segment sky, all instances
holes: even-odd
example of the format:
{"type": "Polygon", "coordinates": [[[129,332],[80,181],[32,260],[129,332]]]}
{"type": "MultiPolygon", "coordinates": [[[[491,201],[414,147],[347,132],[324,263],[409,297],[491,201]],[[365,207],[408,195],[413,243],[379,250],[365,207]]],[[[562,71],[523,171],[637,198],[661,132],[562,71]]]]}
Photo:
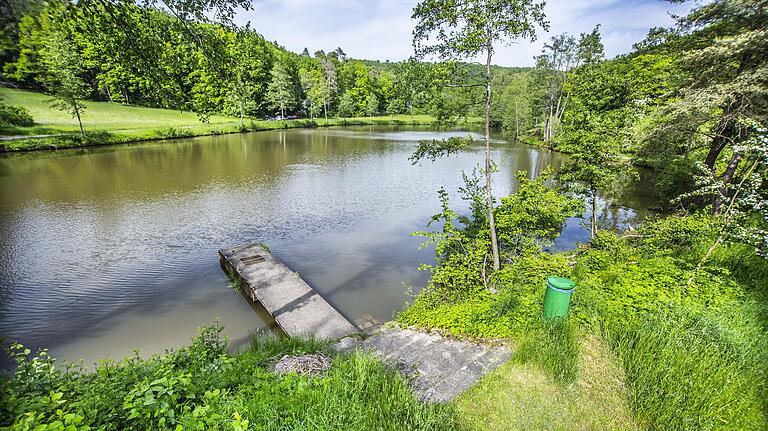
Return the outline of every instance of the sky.
{"type": "MultiPolygon", "coordinates": [[[[414,23],[409,16],[418,0],[254,0],[252,10],[238,12],[235,22],[242,25],[250,21],[253,28],[268,40],[277,42],[291,51],[300,52],[306,47],[312,53],[320,49],[328,51],[341,47],[348,56],[359,59],[386,60],[396,61],[406,59],[413,54],[411,40],[414,23]]],[[[670,14],[683,15],[690,7],[658,0],[548,0],[544,10],[550,23],[550,32],[538,31],[538,39],[534,42],[520,40],[510,46],[497,46],[493,64],[505,66],[532,66],[543,45],[551,36],[565,32],[575,35],[592,30],[599,23],[607,58],[631,51],[632,44],[643,39],[652,26],[671,26],[674,21],[670,14]]]]}

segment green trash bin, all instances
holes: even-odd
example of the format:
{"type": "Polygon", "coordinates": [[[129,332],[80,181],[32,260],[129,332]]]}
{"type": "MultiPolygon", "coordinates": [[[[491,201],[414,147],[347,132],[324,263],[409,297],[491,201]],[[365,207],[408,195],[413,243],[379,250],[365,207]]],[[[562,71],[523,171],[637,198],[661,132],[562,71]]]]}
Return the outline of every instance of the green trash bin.
{"type": "Polygon", "coordinates": [[[566,278],[558,277],[548,277],[546,290],[544,298],[543,313],[543,319],[548,320],[557,317],[566,317],[569,310],[570,300],[575,287],[575,282],[566,278]]]}

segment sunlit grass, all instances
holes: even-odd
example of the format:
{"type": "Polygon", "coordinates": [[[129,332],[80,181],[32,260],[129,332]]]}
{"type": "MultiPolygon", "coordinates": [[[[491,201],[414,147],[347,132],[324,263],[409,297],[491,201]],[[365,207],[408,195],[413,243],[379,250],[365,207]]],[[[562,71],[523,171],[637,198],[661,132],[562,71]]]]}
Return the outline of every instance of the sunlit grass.
{"type": "MultiPolygon", "coordinates": [[[[273,121],[247,118],[241,123],[237,118],[215,115],[203,123],[195,113],[124,105],[117,103],[88,101],[83,116],[83,123],[86,134],[85,138],[80,138],[78,123],[66,113],[51,107],[51,97],[41,93],[0,87],[0,99],[9,104],[25,107],[36,121],[33,127],[12,127],[0,128],[0,135],[15,137],[30,136],[30,138],[3,140],[2,144],[6,150],[14,151],[53,148],[70,148],[91,145],[105,145],[161,139],[225,134],[243,132],[295,128],[363,125],[429,125],[435,123],[435,119],[427,115],[400,115],[373,117],[300,119],[273,121]],[[31,138],[37,135],[52,135],[41,138],[31,138]]],[[[471,118],[465,124],[473,124],[479,119],[471,118]]]]}
{"type": "Polygon", "coordinates": [[[662,313],[616,333],[616,348],[619,352],[629,382],[630,404],[637,418],[646,423],[649,430],[757,430],[764,429],[768,404],[768,354],[765,349],[767,339],[760,323],[768,310],[763,304],[751,303],[728,308],[717,313],[707,314],[678,312],[662,313]]]}
{"type": "Polygon", "coordinates": [[[641,430],[632,418],[627,399],[627,392],[621,365],[606,344],[594,336],[585,336],[579,344],[578,371],[573,383],[564,383],[536,363],[512,360],[485,377],[475,386],[460,396],[455,403],[462,426],[474,430],[624,430],[641,430]]]}
{"type": "MultiPolygon", "coordinates": [[[[86,108],[83,114],[83,125],[86,130],[97,131],[109,131],[134,129],[149,129],[161,127],[175,127],[204,125],[195,113],[124,105],[119,103],[85,101],[86,108]]],[[[51,96],[41,93],[0,87],[0,98],[7,104],[22,106],[28,110],[35,121],[35,126],[27,128],[16,128],[5,130],[3,134],[32,135],[75,132],[79,130],[77,121],[65,112],[51,107],[51,96]]],[[[238,123],[237,119],[229,117],[214,115],[208,119],[209,124],[238,123]]]]}

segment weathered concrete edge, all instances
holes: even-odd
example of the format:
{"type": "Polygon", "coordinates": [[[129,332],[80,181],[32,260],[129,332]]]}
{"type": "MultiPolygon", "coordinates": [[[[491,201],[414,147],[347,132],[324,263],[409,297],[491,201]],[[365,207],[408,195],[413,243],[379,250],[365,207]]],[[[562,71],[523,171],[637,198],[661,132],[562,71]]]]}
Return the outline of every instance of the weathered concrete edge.
{"type": "MultiPolygon", "coordinates": [[[[274,315],[273,310],[269,310],[260,296],[257,289],[253,288],[248,282],[245,275],[245,267],[236,255],[240,251],[247,248],[257,248],[260,254],[290,270],[290,268],[273,256],[270,252],[260,245],[255,243],[249,242],[231,248],[218,250],[221,266],[228,275],[233,278],[237,278],[240,292],[247,295],[252,301],[260,303],[273,319],[282,332],[288,336],[292,336],[288,330],[282,325],[279,316],[274,315]],[[237,265],[232,262],[237,260],[237,265]]],[[[353,331],[341,336],[330,339],[329,341],[335,341],[353,336],[362,332],[355,324],[348,319],[335,307],[322,296],[317,290],[304,280],[300,280],[307,287],[342,319],[350,325],[353,331]]]]}

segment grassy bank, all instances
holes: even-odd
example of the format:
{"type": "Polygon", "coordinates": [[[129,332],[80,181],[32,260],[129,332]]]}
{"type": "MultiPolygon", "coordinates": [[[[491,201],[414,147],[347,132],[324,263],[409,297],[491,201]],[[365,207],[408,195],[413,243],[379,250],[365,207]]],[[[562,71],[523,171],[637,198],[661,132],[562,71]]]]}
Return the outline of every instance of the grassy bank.
{"type": "Polygon", "coordinates": [[[326,351],[325,344],[298,340],[255,339],[249,349],[236,355],[227,354],[217,329],[213,327],[205,330],[190,346],[178,351],[144,360],[136,357],[117,362],[102,362],[95,371],[54,368],[51,359],[44,355],[27,359],[23,350],[16,355],[19,365],[14,379],[0,381],[4,401],[0,406],[0,428],[9,425],[11,430],[177,430],[181,429],[252,430],[448,430],[456,427],[454,409],[449,406],[426,405],[417,400],[402,377],[373,358],[361,353],[344,354],[335,357],[328,372],[321,376],[281,375],[270,371],[272,365],[286,354],[302,354],[326,351]]]}
{"type": "Polygon", "coordinates": [[[460,399],[461,419],[478,429],[625,429],[668,430],[762,430],[768,428],[768,290],[768,264],[752,250],[739,244],[723,244],[687,287],[692,270],[719,232],[719,220],[706,216],[686,216],[647,223],[631,236],[621,237],[603,231],[588,247],[557,254],[533,253],[503,267],[492,281],[498,294],[483,293],[461,296],[438,284],[423,291],[399,317],[401,323],[433,328],[458,336],[472,338],[505,337],[517,346],[516,362],[504,366],[460,399]],[[558,326],[541,329],[540,316],[545,282],[548,275],[568,276],[578,283],[569,320],[558,326]]]}
{"type": "Polygon", "coordinates": [[[60,149],[99,145],[107,145],[163,139],[282,129],[360,125],[434,125],[435,118],[424,115],[407,115],[351,118],[307,119],[273,121],[246,119],[241,126],[239,119],[223,116],[211,116],[206,123],[202,123],[195,113],[124,105],[116,103],[87,101],[83,119],[86,136],[82,139],[78,134],[79,128],[76,120],[65,113],[50,107],[50,96],[40,93],[0,87],[0,98],[8,104],[22,106],[30,112],[36,123],[30,127],[7,127],[0,130],[0,137],[14,137],[10,139],[0,140],[0,151],[23,151],[56,148],[60,149]]]}

